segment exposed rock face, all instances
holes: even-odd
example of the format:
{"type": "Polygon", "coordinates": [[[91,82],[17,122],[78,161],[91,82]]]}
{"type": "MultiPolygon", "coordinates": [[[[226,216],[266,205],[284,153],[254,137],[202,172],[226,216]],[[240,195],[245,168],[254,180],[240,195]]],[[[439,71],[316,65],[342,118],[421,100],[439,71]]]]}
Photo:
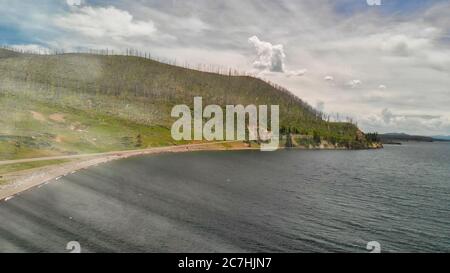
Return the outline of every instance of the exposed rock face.
{"type": "Polygon", "coordinates": [[[359,141],[366,141],[366,138],[364,134],[361,130],[357,130],[356,135],[356,140],[359,141]]]}
{"type": "Polygon", "coordinates": [[[382,143],[378,142],[371,142],[367,140],[365,135],[362,131],[358,130],[356,134],[355,141],[351,141],[347,143],[338,143],[332,142],[322,139],[318,142],[315,142],[312,136],[306,135],[302,135],[290,134],[282,136],[281,141],[281,145],[287,148],[315,149],[333,150],[352,149],[382,149],[383,147],[382,143]]]}

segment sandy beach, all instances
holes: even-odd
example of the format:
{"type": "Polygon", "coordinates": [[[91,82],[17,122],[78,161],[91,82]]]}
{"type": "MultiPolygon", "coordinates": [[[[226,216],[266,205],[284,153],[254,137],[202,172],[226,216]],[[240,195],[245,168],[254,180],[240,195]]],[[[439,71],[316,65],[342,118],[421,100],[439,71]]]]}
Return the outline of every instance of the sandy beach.
{"type": "Polygon", "coordinates": [[[12,199],[16,195],[20,193],[43,184],[58,180],[66,175],[75,173],[80,170],[115,160],[138,156],[165,153],[178,153],[198,151],[244,150],[253,150],[258,148],[246,147],[244,143],[232,141],[227,141],[223,142],[205,143],[163,147],[158,147],[140,150],[124,151],[112,152],[97,154],[78,155],[38,158],[27,159],[8,161],[0,161],[0,165],[52,160],[72,160],[71,162],[23,171],[5,175],[6,178],[11,178],[5,183],[0,186],[0,200],[5,201],[12,199]]]}

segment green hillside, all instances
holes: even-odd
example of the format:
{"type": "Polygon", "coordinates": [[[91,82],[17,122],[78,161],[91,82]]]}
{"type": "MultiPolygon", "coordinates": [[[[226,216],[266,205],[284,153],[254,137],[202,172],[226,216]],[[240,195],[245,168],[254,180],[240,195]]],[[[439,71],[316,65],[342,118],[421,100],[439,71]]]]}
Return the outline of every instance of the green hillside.
{"type": "Polygon", "coordinates": [[[179,104],[193,105],[193,96],[202,96],[205,104],[231,105],[242,104],[280,104],[280,119],[282,132],[291,132],[306,139],[312,138],[317,145],[321,140],[347,147],[367,147],[364,138],[359,134],[356,126],[346,123],[328,123],[311,107],[284,89],[275,87],[259,79],[245,76],[222,75],[197,71],[170,65],[144,58],[125,56],[110,56],[82,54],[43,55],[21,54],[0,48],[0,160],[53,155],[59,155],[133,149],[176,144],[170,137],[170,127],[174,120],[170,116],[172,106],[179,104]]]}

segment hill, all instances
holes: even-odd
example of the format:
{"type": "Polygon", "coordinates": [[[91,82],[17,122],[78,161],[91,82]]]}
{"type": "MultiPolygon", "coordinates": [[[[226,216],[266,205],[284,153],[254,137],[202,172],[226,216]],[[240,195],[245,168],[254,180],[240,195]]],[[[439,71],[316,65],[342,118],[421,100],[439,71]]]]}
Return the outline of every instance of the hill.
{"type": "Polygon", "coordinates": [[[379,136],[382,142],[385,143],[399,142],[408,141],[427,142],[433,142],[434,140],[432,137],[422,136],[403,134],[405,133],[389,133],[385,134],[380,134],[379,136]]]}
{"type": "Polygon", "coordinates": [[[0,49],[0,59],[2,59],[20,56],[21,54],[17,52],[9,50],[4,49],[0,49]]]}
{"type": "Polygon", "coordinates": [[[178,144],[170,138],[170,127],[174,120],[170,116],[172,106],[179,104],[193,105],[193,96],[202,96],[205,104],[231,105],[242,104],[280,104],[280,115],[281,131],[285,133],[290,132],[300,135],[314,137],[316,145],[325,140],[340,147],[355,148],[366,148],[369,144],[355,125],[348,123],[339,123],[327,122],[322,119],[322,114],[286,90],[253,77],[235,75],[231,72],[227,75],[208,73],[166,64],[149,59],[131,56],[111,56],[88,54],[74,54],[44,55],[22,54],[0,48],[0,160],[52,155],[59,155],[133,149],[178,144]]]}
{"type": "Polygon", "coordinates": [[[433,139],[436,141],[443,141],[445,142],[450,141],[450,136],[446,136],[442,135],[440,136],[433,136],[433,139]]]}

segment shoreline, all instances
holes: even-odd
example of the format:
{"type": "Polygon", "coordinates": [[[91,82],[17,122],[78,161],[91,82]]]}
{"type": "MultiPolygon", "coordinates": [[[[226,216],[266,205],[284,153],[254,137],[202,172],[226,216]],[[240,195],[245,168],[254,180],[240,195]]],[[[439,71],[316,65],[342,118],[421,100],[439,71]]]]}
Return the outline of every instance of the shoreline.
{"type": "MultiPolygon", "coordinates": [[[[27,170],[10,173],[4,177],[13,176],[17,177],[7,181],[4,185],[0,184],[0,201],[7,201],[21,193],[36,187],[40,187],[51,182],[55,182],[61,178],[74,173],[78,171],[109,162],[138,156],[168,153],[180,153],[202,151],[231,151],[260,150],[260,147],[248,147],[244,142],[228,141],[223,142],[201,143],[161,147],[157,147],[140,150],[121,151],[81,155],[59,156],[53,157],[0,161],[0,165],[16,164],[21,163],[42,161],[55,160],[74,160],[69,162],[27,170]],[[224,145],[230,143],[230,148],[224,145]]],[[[279,150],[291,149],[298,150],[353,150],[348,148],[328,147],[318,147],[313,149],[306,147],[292,147],[290,148],[280,147],[279,150]]],[[[366,150],[379,149],[377,148],[369,148],[366,150]]]]}
{"type": "Polygon", "coordinates": [[[243,150],[259,150],[259,148],[245,147],[241,146],[233,147],[227,147],[223,144],[235,144],[238,142],[232,141],[230,142],[220,142],[193,144],[152,148],[141,150],[137,150],[118,152],[111,152],[100,154],[66,156],[45,158],[27,159],[12,161],[6,161],[0,162],[0,165],[15,164],[17,163],[43,161],[59,159],[79,159],[70,162],[17,172],[17,178],[11,180],[0,186],[0,201],[6,201],[10,200],[21,193],[31,189],[51,182],[55,182],[61,178],[81,170],[109,162],[138,156],[168,153],[179,153],[201,151],[220,151],[243,150]]]}

